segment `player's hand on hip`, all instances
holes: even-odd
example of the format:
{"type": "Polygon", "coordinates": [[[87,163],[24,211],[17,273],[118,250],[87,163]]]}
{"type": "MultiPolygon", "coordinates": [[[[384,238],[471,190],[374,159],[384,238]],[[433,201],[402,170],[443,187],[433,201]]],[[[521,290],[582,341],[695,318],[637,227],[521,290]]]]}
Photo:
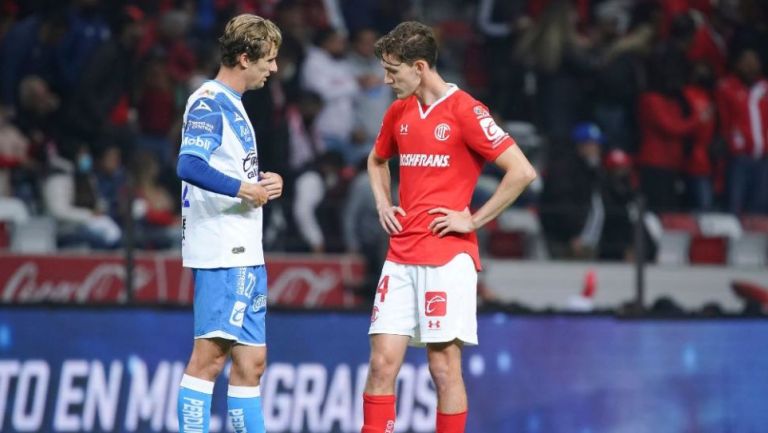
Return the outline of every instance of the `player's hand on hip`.
{"type": "Polygon", "coordinates": [[[404,217],[406,213],[400,206],[388,205],[386,206],[381,206],[377,207],[380,223],[386,232],[391,235],[402,231],[402,226],[397,217],[397,213],[404,217]]]}
{"type": "Polygon", "coordinates": [[[476,227],[472,220],[472,216],[468,208],[461,211],[457,211],[445,208],[439,207],[428,210],[428,214],[444,214],[433,219],[429,226],[429,230],[433,233],[438,235],[438,237],[442,237],[451,232],[460,233],[469,233],[475,231],[476,227]]]}
{"type": "Polygon", "coordinates": [[[245,182],[241,182],[241,186],[236,197],[242,198],[256,207],[259,207],[265,204],[269,199],[269,194],[266,188],[258,183],[254,184],[245,182]]]}
{"type": "Polygon", "coordinates": [[[283,179],[279,174],[271,172],[260,172],[261,179],[258,183],[265,188],[268,193],[269,200],[273,200],[280,197],[282,193],[283,189],[283,179]]]}

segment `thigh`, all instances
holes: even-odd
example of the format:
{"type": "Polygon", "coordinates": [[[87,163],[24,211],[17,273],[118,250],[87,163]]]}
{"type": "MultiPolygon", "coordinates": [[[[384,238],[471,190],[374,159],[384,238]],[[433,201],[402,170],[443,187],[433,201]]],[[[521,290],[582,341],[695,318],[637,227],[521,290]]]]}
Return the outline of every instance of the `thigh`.
{"type": "Polygon", "coordinates": [[[413,266],[398,264],[387,260],[383,266],[375,296],[369,334],[387,334],[414,337],[417,324],[418,309],[416,303],[416,289],[413,283],[412,276],[413,266]]]}
{"type": "Polygon", "coordinates": [[[219,338],[240,342],[244,334],[243,330],[249,309],[252,305],[252,297],[257,282],[254,267],[236,267],[238,268],[194,269],[195,290],[194,304],[195,338],[219,338]]]}
{"type": "Polygon", "coordinates": [[[266,267],[262,265],[248,268],[248,272],[246,288],[243,292],[243,296],[249,300],[244,319],[243,328],[238,343],[250,346],[264,346],[266,343],[266,321],[268,293],[268,283],[266,267]]]}
{"type": "Polygon", "coordinates": [[[418,332],[412,343],[419,345],[430,343],[441,343],[450,342],[457,339],[467,344],[477,344],[477,321],[476,317],[477,293],[477,272],[473,261],[469,255],[462,253],[453,258],[450,262],[442,266],[434,267],[422,267],[417,283],[419,319],[418,332]]]}

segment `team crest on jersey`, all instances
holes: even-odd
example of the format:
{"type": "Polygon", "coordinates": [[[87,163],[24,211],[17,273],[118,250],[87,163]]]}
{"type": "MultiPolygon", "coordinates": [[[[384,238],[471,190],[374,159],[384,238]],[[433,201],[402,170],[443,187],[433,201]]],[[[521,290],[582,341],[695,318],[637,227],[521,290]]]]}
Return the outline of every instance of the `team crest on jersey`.
{"type": "Polygon", "coordinates": [[[203,100],[200,100],[198,104],[190,111],[193,111],[202,110],[211,112],[212,110],[208,104],[203,100]]]}
{"type": "Polygon", "coordinates": [[[446,141],[450,136],[450,126],[446,123],[440,123],[435,127],[434,134],[435,138],[440,141],[446,141]]]}

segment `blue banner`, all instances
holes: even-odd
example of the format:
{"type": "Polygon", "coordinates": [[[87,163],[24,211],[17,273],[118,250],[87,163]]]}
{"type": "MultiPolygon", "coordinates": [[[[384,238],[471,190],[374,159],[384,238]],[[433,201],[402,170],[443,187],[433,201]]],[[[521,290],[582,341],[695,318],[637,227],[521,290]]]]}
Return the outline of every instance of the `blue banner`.
{"type": "MultiPolygon", "coordinates": [[[[643,433],[718,432],[755,433],[768,431],[768,320],[621,321],[608,317],[524,317],[496,314],[479,317],[480,346],[465,350],[464,369],[470,403],[467,433],[643,433]]],[[[192,311],[142,310],[17,309],[5,308],[0,309],[0,432],[176,432],[176,391],[192,344],[192,311]]],[[[368,316],[352,314],[271,312],[268,318],[269,366],[262,385],[267,430],[272,433],[327,432],[359,432],[361,421],[361,395],[366,373],[368,316]]],[[[433,432],[436,398],[422,349],[411,349],[399,376],[397,432],[433,432]]],[[[225,417],[226,373],[216,384],[211,432],[232,431],[225,417]]]]}

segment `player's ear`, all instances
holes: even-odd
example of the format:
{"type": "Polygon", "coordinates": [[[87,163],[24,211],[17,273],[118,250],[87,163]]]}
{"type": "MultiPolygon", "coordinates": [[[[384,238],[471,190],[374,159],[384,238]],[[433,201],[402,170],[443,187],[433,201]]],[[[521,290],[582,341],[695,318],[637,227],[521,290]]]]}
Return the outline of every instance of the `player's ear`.
{"type": "Polygon", "coordinates": [[[428,64],[423,60],[417,60],[413,63],[416,69],[418,75],[422,75],[428,68],[429,70],[428,64]]]}
{"type": "Polygon", "coordinates": [[[241,53],[238,57],[238,64],[240,67],[244,69],[248,67],[249,62],[249,58],[247,54],[245,53],[241,53]]]}

